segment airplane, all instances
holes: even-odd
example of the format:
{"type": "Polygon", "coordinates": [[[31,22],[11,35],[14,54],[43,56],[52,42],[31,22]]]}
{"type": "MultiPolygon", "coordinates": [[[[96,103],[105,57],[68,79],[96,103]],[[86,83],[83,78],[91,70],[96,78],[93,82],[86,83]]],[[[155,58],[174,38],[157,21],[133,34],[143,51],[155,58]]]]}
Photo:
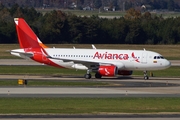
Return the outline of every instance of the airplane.
{"type": "Polygon", "coordinates": [[[104,49],[98,49],[93,45],[92,44],[92,49],[79,49],[74,47],[72,48],[50,48],[43,44],[30,27],[23,18],[14,18],[14,20],[18,37],[18,40],[20,45],[20,49],[15,49],[10,51],[12,55],[18,56],[22,58],[27,58],[46,65],[62,68],[66,68],[80,70],[85,70],[87,71],[85,75],[83,76],[87,79],[89,79],[93,76],[91,76],[91,72],[95,72],[95,78],[100,78],[103,76],[108,76],[108,77],[112,76],[121,75],[125,76],[128,75],[132,75],[133,71],[136,70],[140,70],[144,71],[144,79],[149,79],[149,77],[147,73],[147,71],[152,70],[160,70],[165,69],[171,66],[171,63],[160,54],[156,52],[143,50],[126,50],[104,49]]]}

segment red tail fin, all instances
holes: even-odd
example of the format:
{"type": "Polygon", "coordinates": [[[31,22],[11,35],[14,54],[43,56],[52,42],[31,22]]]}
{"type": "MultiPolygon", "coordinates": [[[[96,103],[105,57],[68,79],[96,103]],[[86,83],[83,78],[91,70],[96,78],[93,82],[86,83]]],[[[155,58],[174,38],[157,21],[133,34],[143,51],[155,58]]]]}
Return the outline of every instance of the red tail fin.
{"type": "Polygon", "coordinates": [[[48,47],[44,45],[39,39],[29,26],[23,18],[15,18],[14,21],[15,21],[17,33],[20,46],[20,48],[42,48],[40,47],[44,48],[46,48],[48,47]]]}

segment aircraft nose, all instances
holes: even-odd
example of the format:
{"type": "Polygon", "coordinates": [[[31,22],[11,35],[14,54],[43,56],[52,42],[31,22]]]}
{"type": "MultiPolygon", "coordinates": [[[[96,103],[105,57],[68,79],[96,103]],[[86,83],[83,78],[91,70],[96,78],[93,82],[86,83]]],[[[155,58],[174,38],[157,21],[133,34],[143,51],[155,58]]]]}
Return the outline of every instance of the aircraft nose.
{"type": "Polygon", "coordinates": [[[165,64],[166,68],[170,67],[171,66],[171,62],[167,60],[165,60],[165,64]]]}

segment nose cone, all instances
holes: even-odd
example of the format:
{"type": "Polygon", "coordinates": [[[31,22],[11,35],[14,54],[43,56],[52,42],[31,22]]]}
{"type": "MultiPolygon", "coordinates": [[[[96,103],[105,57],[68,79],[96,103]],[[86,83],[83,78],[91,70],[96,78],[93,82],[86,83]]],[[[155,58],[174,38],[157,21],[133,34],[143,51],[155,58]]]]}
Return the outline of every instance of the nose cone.
{"type": "Polygon", "coordinates": [[[164,68],[169,68],[171,66],[171,62],[167,60],[165,60],[164,66],[166,67],[164,68]]]}

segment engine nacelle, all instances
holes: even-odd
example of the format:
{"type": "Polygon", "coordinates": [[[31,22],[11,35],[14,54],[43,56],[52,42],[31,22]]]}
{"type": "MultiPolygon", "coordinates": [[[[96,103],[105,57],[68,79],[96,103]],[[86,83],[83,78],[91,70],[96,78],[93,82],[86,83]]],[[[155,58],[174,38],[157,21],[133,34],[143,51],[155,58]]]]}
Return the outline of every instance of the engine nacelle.
{"type": "Polygon", "coordinates": [[[118,70],[118,75],[132,75],[133,71],[123,70],[118,70]]]}
{"type": "Polygon", "coordinates": [[[98,71],[100,75],[105,76],[115,76],[117,74],[118,70],[118,68],[117,67],[112,65],[110,66],[102,65],[101,67],[100,65],[98,71]]]}

